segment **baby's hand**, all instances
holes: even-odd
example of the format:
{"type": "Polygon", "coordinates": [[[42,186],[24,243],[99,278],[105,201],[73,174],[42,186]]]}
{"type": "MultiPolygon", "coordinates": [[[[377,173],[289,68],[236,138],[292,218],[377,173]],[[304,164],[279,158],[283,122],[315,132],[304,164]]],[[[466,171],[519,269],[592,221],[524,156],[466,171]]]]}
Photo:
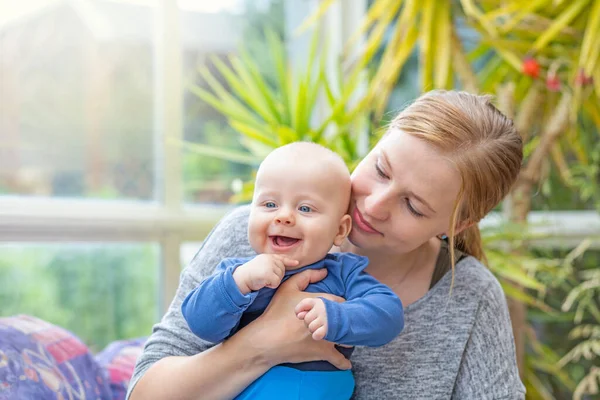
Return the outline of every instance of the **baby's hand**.
{"type": "Polygon", "coordinates": [[[289,258],[282,255],[272,254],[261,254],[239,267],[233,272],[233,277],[242,294],[247,294],[252,291],[256,291],[266,287],[273,288],[277,288],[281,282],[284,276],[286,270],[286,266],[290,267],[294,267],[298,265],[298,261],[289,258]]]}
{"type": "Polygon", "coordinates": [[[321,340],[326,336],[328,328],[327,319],[327,314],[325,304],[323,300],[319,298],[305,298],[294,308],[298,319],[304,320],[305,324],[312,334],[313,340],[321,340]]]}

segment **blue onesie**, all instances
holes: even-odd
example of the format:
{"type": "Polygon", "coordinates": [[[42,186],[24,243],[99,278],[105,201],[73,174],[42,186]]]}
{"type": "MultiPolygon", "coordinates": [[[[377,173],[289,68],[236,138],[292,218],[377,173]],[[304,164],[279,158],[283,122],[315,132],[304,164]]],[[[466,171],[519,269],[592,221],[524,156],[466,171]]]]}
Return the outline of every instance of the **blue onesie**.
{"type": "MultiPolygon", "coordinates": [[[[296,270],[286,271],[283,281],[287,280],[290,276],[308,269],[328,268],[328,275],[323,280],[309,285],[306,291],[316,293],[330,293],[347,299],[342,303],[323,299],[327,310],[328,332],[324,339],[338,344],[377,347],[388,343],[402,331],[404,324],[403,308],[400,300],[389,287],[381,283],[364,271],[368,264],[368,258],[349,253],[330,253],[322,260],[296,270]]],[[[233,271],[252,258],[230,258],[222,261],[217,267],[214,274],[207,278],[187,296],[182,305],[182,313],[193,333],[209,342],[220,343],[259,316],[264,311],[274,294],[275,289],[265,288],[243,295],[239,290],[233,278],[233,271]]],[[[321,399],[334,400],[351,398],[354,387],[354,380],[350,371],[339,370],[329,363],[323,361],[280,365],[271,369],[238,395],[235,399],[321,399]]],[[[342,351],[347,358],[351,353],[342,351]]]]}

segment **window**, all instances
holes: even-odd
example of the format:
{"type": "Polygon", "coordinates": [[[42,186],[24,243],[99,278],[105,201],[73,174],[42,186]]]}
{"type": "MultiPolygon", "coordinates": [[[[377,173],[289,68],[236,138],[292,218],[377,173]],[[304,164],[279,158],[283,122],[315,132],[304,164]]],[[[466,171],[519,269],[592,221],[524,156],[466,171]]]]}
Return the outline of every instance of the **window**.
{"type": "MultiPolygon", "coordinates": [[[[213,56],[225,59],[243,44],[258,57],[268,57],[259,35],[266,24],[287,37],[315,4],[308,2],[287,3],[282,0],[230,0],[217,2],[196,0],[92,0],[84,2],[36,0],[0,3],[0,193],[0,316],[28,313],[69,329],[98,351],[111,340],[146,335],[170,303],[177,288],[181,268],[191,260],[211,228],[227,211],[234,181],[251,177],[249,167],[199,156],[168,143],[166,137],[241,148],[236,135],[225,119],[188,90],[191,84],[205,85],[198,72],[213,56]]],[[[290,42],[289,51],[293,52],[297,45],[290,42]]]]}

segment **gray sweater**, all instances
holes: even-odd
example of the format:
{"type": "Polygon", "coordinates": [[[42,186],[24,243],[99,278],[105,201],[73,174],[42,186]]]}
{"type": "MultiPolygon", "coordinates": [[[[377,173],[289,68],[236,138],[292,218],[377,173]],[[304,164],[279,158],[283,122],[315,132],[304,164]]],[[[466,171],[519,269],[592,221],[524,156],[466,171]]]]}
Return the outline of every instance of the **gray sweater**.
{"type": "MultiPolygon", "coordinates": [[[[397,338],[385,346],[376,348],[357,347],[351,357],[356,384],[353,399],[361,400],[408,399],[524,399],[525,390],[518,376],[513,335],[506,301],[502,289],[495,277],[476,259],[467,256],[456,265],[454,286],[450,296],[451,273],[447,273],[425,296],[405,308],[405,329],[397,338]]],[[[188,356],[207,350],[211,346],[191,333],[182,316],[180,309],[183,298],[209,274],[224,257],[243,257],[254,255],[247,238],[248,207],[239,207],[226,216],[211,232],[189,266],[182,273],[178,291],[162,321],[156,325],[137,363],[130,385],[130,390],[153,363],[166,356],[188,356]]]]}

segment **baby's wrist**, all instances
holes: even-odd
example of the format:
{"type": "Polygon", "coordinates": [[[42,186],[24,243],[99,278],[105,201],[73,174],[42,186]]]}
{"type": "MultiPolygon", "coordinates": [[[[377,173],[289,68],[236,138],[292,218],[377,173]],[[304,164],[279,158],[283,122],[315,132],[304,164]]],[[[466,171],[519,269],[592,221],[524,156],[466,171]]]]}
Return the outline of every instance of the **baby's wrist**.
{"type": "Polygon", "coordinates": [[[247,275],[243,270],[241,265],[240,267],[236,268],[233,273],[233,277],[237,287],[243,295],[247,295],[248,294],[252,291],[249,286],[249,283],[247,277],[247,275]]]}

